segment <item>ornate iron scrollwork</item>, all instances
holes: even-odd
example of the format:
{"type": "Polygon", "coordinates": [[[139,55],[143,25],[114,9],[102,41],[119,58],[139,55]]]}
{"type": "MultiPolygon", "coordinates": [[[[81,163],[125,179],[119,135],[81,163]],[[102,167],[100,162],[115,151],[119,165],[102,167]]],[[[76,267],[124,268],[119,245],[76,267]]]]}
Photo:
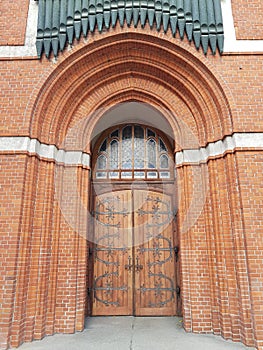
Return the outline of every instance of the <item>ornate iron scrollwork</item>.
{"type": "Polygon", "coordinates": [[[113,305],[118,306],[120,305],[118,300],[114,302],[112,299],[114,290],[115,291],[120,291],[127,292],[128,290],[128,286],[124,285],[119,287],[114,287],[114,284],[112,279],[114,276],[118,277],[118,271],[110,273],[107,273],[107,272],[95,279],[94,284],[93,290],[94,292],[94,298],[98,301],[106,305],[113,305]],[[103,299],[98,296],[98,291],[100,291],[104,294],[109,297],[109,299],[103,299]],[[98,287],[98,283],[105,278],[107,283],[103,286],[98,287]]]}
{"type": "Polygon", "coordinates": [[[117,215],[121,215],[125,218],[128,214],[128,210],[126,209],[120,210],[116,210],[116,204],[120,202],[120,198],[121,197],[118,196],[114,197],[107,197],[97,203],[96,208],[93,214],[96,220],[102,225],[108,227],[113,227],[120,228],[120,222],[116,223],[113,223],[113,222],[117,215]],[[106,222],[101,220],[101,217],[106,218],[106,222]]]}
{"type": "Polygon", "coordinates": [[[119,261],[114,259],[115,253],[120,252],[126,254],[128,250],[126,246],[120,247],[116,247],[116,239],[119,243],[120,233],[119,235],[120,221],[116,222],[119,216],[126,217],[128,213],[127,209],[120,210],[116,210],[121,203],[120,196],[110,196],[98,201],[94,213],[94,217],[97,221],[98,224],[103,226],[107,232],[105,234],[98,232],[98,237],[94,237],[96,244],[94,249],[95,255],[95,260],[96,260],[105,265],[105,269],[112,268],[116,269],[116,271],[109,272],[104,270],[104,273],[95,279],[93,289],[94,295],[94,299],[108,306],[110,305],[119,306],[120,304],[118,300],[113,300],[114,291],[119,291],[128,292],[128,286],[124,285],[117,287],[114,278],[119,278],[119,261]]]}
{"type": "MultiPolygon", "coordinates": [[[[173,260],[173,246],[171,238],[166,237],[161,233],[155,236],[154,232],[148,234],[149,244],[148,242],[148,247],[142,246],[137,249],[141,254],[148,253],[152,253],[152,261],[148,261],[147,265],[149,270],[148,273],[149,280],[154,278],[154,283],[149,282],[149,286],[142,285],[139,289],[142,293],[154,293],[155,297],[155,302],[149,302],[148,307],[152,308],[163,307],[175,299],[175,289],[173,280],[164,273],[165,269],[164,264],[173,260]],[[151,271],[151,267],[159,265],[163,272],[155,273],[151,271]]],[[[174,215],[170,208],[170,203],[163,200],[159,197],[154,197],[148,196],[146,199],[147,203],[152,202],[151,210],[146,210],[140,209],[136,212],[141,216],[147,215],[150,221],[147,225],[147,227],[154,231],[155,227],[161,228],[165,225],[169,224],[172,220],[174,215]]]]}
{"type": "Polygon", "coordinates": [[[138,250],[141,252],[139,253],[149,252],[153,252],[153,256],[156,257],[160,258],[162,252],[169,252],[169,256],[166,258],[162,260],[156,260],[152,262],[148,262],[148,266],[150,267],[156,265],[160,265],[164,264],[172,259],[173,250],[171,240],[167,238],[160,234],[154,238],[154,240],[153,247],[151,248],[140,247],[138,250]],[[156,240],[160,241],[162,240],[168,242],[168,247],[162,247],[160,244],[160,242],[156,243],[156,240]]]}
{"type": "Polygon", "coordinates": [[[163,226],[167,224],[171,221],[173,217],[173,213],[170,209],[170,203],[162,200],[162,199],[158,197],[154,198],[150,196],[147,196],[146,201],[151,202],[149,201],[153,202],[152,209],[153,210],[148,211],[141,209],[141,208],[137,210],[138,215],[141,216],[147,215],[152,218],[152,223],[148,223],[147,222],[146,227],[150,228],[155,227],[159,227],[163,226]],[[163,214],[165,216],[165,220],[164,220],[160,222],[160,219],[163,214]]]}
{"type": "Polygon", "coordinates": [[[119,237],[118,233],[114,234],[106,234],[96,240],[97,245],[94,249],[95,253],[95,259],[105,264],[106,265],[113,265],[117,266],[119,265],[118,261],[109,261],[109,258],[113,256],[115,252],[123,252],[124,255],[127,251],[127,247],[115,247],[114,244],[113,239],[119,237]],[[103,252],[105,254],[103,254],[108,260],[103,259],[99,256],[99,252],[103,252]],[[100,244],[100,242],[104,241],[106,240],[105,244],[100,244]]]}
{"type": "Polygon", "coordinates": [[[99,272],[94,281],[93,289],[94,300],[107,306],[120,306],[122,297],[117,296],[123,293],[128,293],[129,286],[124,283],[119,281],[119,276],[122,276],[121,268],[125,269],[127,274],[131,271],[138,273],[144,268],[148,268],[148,280],[147,285],[143,284],[137,289],[143,294],[149,293],[152,297],[146,302],[150,308],[164,307],[175,299],[177,290],[174,285],[173,279],[166,275],[165,264],[166,262],[170,267],[174,258],[174,251],[179,254],[173,246],[171,237],[166,237],[164,233],[155,234],[155,226],[163,232],[165,228],[163,226],[170,223],[173,217],[173,213],[170,209],[170,201],[164,201],[159,197],[151,196],[147,196],[147,211],[142,208],[137,211],[137,214],[141,216],[147,215],[147,226],[149,230],[147,246],[141,246],[137,248],[137,253],[142,255],[133,256],[128,254],[128,248],[124,246],[116,247],[116,242],[120,243],[121,233],[121,217],[128,216],[128,211],[124,209],[119,197],[111,196],[98,201],[94,212],[94,216],[97,221],[96,223],[101,226],[98,230],[97,244],[94,249],[94,257],[99,263],[104,264],[99,266],[99,272]],[[148,265],[140,265],[140,259],[144,253],[149,258],[141,259],[148,265]],[[119,262],[125,260],[122,268],[119,262]],[[156,273],[154,266],[158,267],[158,273],[156,273]]]}
{"type": "Polygon", "coordinates": [[[148,306],[152,308],[157,307],[163,307],[174,299],[174,295],[175,291],[174,284],[171,278],[167,276],[162,273],[157,274],[149,272],[148,276],[151,277],[156,278],[158,279],[154,282],[155,287],[146,287],[143,285],[139,288],[142,293],[150,292],[154,292],[156,299],[160,299],[155,303],[150,302],[148,306]],[[162,279],[170,282],[170,287],[164,287],[164,283],[162,283],[162,279]],[[163,296],[165,292],[169,292],[171,293],[169,298],[163,300],[163,296]]]}

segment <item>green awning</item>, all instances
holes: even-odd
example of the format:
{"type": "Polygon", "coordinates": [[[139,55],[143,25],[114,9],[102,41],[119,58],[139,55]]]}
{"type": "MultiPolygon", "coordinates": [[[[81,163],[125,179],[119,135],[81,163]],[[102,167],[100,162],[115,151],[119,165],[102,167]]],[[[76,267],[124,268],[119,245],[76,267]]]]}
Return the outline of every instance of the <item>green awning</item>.
{"type": "Polygon", "coordinates": [[[82,34],[86,38],[89,32],[93,33],[96,29],[100,32],[115,26],[118,21],[122,28],[126,22],[128,26],[132,25],[136,27],[139,25],[143,28],[147,25],[158,31],[162,30],[166,33],[170,29],[174,37],[178,33],[181,39],[186,36],[189,41],[193,40],[197,49],[202,48],[206,55],[209,45],[214,55],[218,47],[219,52],[223,53],[224,36],[221,5],[220,0],[39,0],[39,9],[37,35],[36,46],[39,59],[44,52],[48,58],[52,51],[55,57],[58,55],[59,50],[63,51],[67,43],[72,45],[74,38],[79,40],[82,34]]]}

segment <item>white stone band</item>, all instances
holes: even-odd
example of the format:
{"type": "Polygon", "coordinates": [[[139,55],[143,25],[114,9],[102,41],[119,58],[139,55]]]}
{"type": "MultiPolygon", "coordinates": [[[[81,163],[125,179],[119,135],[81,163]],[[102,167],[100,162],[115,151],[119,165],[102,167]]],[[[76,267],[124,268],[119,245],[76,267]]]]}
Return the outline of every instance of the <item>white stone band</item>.
{"type": "Polygon", "coordinates": [[[236,149],[240,149],[244,148],[253,150],[254,149],[263,149],[263,133],[235,133],[231,136],[227,136],[224,140],[220,140],[214,143],[210,143],[204,148],[184,150],[176,153],[175,158],[176,165],[193,164],[206,163],[210,158],[217,157],[222,157],[226,153],[235,151],[236,149]]]}
{"type": "MultiPolygon", "coordinates": [[[[224,49],[224,53],[244,53],[248,52],[255,53],[263,53],[263,40],[237,40],[236,37],[233,17],[231,4],[231,0],[221,0],[222,10],[225,38],[224,49]]],[[[0,46],[0,58],[31,57],[37,57],[36,47],[35,46],[37,31],[38,9],[38,4],[35,0],[30,0],[28,15],[26,32],[25,45],[21,46],[0,46]]]]}
{"type": "MultiPolygon", "coordinates": [[[[222,157],[225,153],[234,151],[237,149],[263,149],[263,133],[235,133],[231,136],[228,136],[221,140],[209,144],[204,148],[184,150],[176,153],[175,158],[176,165],[191,164],[206,162],[211,158],[216,157],[222,157]]],[[[28,137],[0,137],[0,152],[26,152],[33,155],[67,165],[81,165],[89,167],[90,165],[90,154],[80,151],[66,151],[62,149],[58,149],[55,145],[48,145],[40,142],[36,139],[32,139],[28,137]]]]}
{"type": "Polygon", "coordinates": [[[33,155],[37,155],[38,157],[51,160],[61,164],[68,165],[81,165],[86,167],[90,167],[90,155],[86,153],[79,151],[67,151],[58,149],[55,145],[49,145],[41,143],[36,139],[31,139],[28,137],[0,137],[0,152],[26,152],[33,155]]]}
{"type": "Polygon", "coordinates": [[[25,44],[22,46],[0,46],[0,58],[5,58],[26,57],[37,57],[37,53],[35,44],[36,42],[37,31],[38,11],[38,4],[35,0],[30,0],[28,14],[26,31],[25,40],[25,44]]]}
{"type": "Polygon", "coordinates": [[[232,11],[231,0],[221,0],[222,14],[223,18],[224,34],[224,53],[244,53],[248,52],[255,53],[263,53],[263,40],[237,40],[235,31],[234,22],[232,11]]]}

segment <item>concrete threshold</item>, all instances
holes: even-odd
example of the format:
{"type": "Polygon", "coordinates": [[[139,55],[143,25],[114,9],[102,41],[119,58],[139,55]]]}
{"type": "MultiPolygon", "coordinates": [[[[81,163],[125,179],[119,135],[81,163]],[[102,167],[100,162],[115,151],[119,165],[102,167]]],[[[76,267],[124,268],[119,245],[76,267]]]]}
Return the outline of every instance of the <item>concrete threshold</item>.
{"type": "Polygon", "coordinates": [[[25,350],[123,350],[209,350],[254,349],[256,348],[247,347],[242,344],[224,340],[223,338],[212,334],[194,334],[185,332],[182,325],[182,318],[178,317],[135,317],[131,316],[127,317],[121,317],[93,317],[87,318],[84,331],[69,335],[57,334],[53,336],[49,336],[39,341],[34,341],[31,343],[25,343],[18,349],[25,350]]]}

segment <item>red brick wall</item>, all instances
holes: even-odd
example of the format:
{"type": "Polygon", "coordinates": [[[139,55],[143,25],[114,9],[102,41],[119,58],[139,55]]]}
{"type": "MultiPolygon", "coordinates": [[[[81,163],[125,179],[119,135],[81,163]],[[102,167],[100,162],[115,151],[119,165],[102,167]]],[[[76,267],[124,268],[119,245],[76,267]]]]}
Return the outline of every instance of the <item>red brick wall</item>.
{"type": "Polygon", "coordinates": [[[231,0],[232,8],[237,39],[244,40],[253,40],[251,39],[262,40],[263,38],[263,4],[262,0],[231,0]]]}
{"type": "Polygon", "coordinates": [[[248,261],[249,271],[248,281],[249,281],[251,290],[255,336],[260,347],[263,348],[263,341],[262,337],[263,333],[263,278],[263,238],[262,231],[263,223],[262,206],[263,190],[262,186],[263,176],[263,151],[257,152],[246,152],[238,154],[237,158],[240,184],[242,201],[243,214],[245,230],[245,238],[247,250],[246,252],[248,261]]]}
{"type": "Polygon", "coordinates": [[[0,7],[0,46],[11,45],[24,45],[27,20],[28,9],[29,5],[29,0],[17,1],[1,0],[0,7]]]}
{"type": "Polygon", "coordinates": [[[6,173],[11,176],[4,184],[3,189],[7,188],[2,203],[6,203],[6,216],[2,216],[6,223],[6,231],[10,233],[3,239],[3,260],[2,264],[6,287],[4,294],[0,299],[3,306],[2,328],[10,337],[9,341],[13,346],[17,346],[23,342],[42,338],[46,335],[58,332],[70,333],[83,330],[86,292],[86,236],[78,234],[87,224],[87,211],[79,210],[80,204],[87,206],[87,200],[89,175],[85,169],[79,169],[58,167],[56,174],[53,162],[40,161],[36,157],[22,156],[23,166],[26,160],[26,176],[24,167],[20,166],[19,157],[7,156],[3,159],[3,166],[5,158],[8,163],[6,173]],[[69,183],[76,173],[77,182],[81,190],[78,194],[80,198],[73,198],[74,186],[73,191],[69,183]],[[69,216],[64,213],[67,205],[75,216],[75,230],[69,225],[73,222],[68,223],[69,216]],[[60,198],[63,192],[64,214],[61,209],[61,203],[60,198]],[[15,203],[18,208],[19,214],[15,215],[15,203]],[[7,225],[14,225],[13,233],[7,225]],[[72,190],[70,198],[66,197],[70,190],[72,190]],[[24,184],[23,195],[20,187],[24,184]],[[6,197],[15,199],[7,201],[6,197]],[[19,172],[16,166],[20,167],[19,172]]]}
{"type": "MultiPolygon", "coordinates": [[[[261,101],[263,88],[261,82],[263,78],[263,60],[261,55],[246,55],[224,56],[222,58],[209,56],[206,61],[201,53],[199,57],[206,64],[213,66],[218,78],[225,82],[225,93],[227,97],[231,102],[231,109],[233,117],[233,127],[234,131],[238,132],[263,131],[263,122],[261,116],[263,112],[263,107],[261,101]]],[[[59,67],[50,63],[44,58],[42,63],[37,60],[14,60],[8,61],[0,59],[0,70],[1,68],[0,83],[1,87],[0,94],[0,103],[3,107],[1,112],[0,125],[0,129],[1,135],[28,135],[30,127],[30,120],[34,103],[45,81],[52,72],[59,67]]],[[[93,70],[96,63],[95,58],[91,55],[90,62],[85,63],[93,70]]],[[[54,105],[56,95],[52,94],[50,97],[54,105]]],[[[143,58],[144,54],[141,49],[137,54],[143,58]]],[[[84,46],[81,42],[75,49],[79,49],[84,46]]],[[[123,54],[130,55],[128,51],[123,49],[123,54]]],[[[87,108],[80,104],[79,109],[87,108]]],[[[73,75],[74,68],[68,73],[73,75]]],[[[75,70],[86,69],[76,67],[75,70]]],[[[58,84],[65,84],[61,80],[58,84]]],[[[44,143],[49,141],[41,139],[44,143]]],[[[61,58],[61,65],[64,59],[61,58]]],[[[34,137],[38,137],[36,132],[34,137]]],[[[112,51],[111,55],[116,54],[112,51]]],[[[67,114],[68,109],[64,110],[67,114]]],[[[196,114],[200,113],[197,109],[196,114]]],[[[50,142],[56,142],[54,139],[50,142]]],[[[69,80],[66,76],[64,79],[69,80]]],[[[54,132],[49,134],[54,135],[54,132]]],[[[212,136],[210,141],[213,141],[212,136]]],[[[92,90],[92,83],[90,86],[92,90]]]]}
{"type": "Polygon", "coordinates": [[[43,79],[45,72],[50,64],[47,62],[42,65],[38,60],[20,60],[14,59],[8,60],[0,58],[0,87],[1,85],[0,94],[1,115],[0,118],[0,130],[1,136],[29,135],[31,111],[33,103],[40,89],[39,80],[43,79]]]}
{"type": "MultiPolygon", "coordinates": [[[[186,42],[145,29],[129,29],[132,34],[116,35],[123,30],[117,28],[102,36],[96,35],[87,44],[83,42],[61,55],[56,64],[46,60],[0,60],[0,101],[2,108],[0,119],[1,136],[29,135],[45,143],[61,146],[68,129],[84,117],[88,116],[80,144],[88,152],[90,133],[100,116],[93,113],[99,108],[131,99],[153,104],[161,109],[169,120],[175,134],[178,148],[189,146],[191,140],[180,139],[182,121],[187,124],[201,145],[221,139],[235,131],[263,131],[262,117],[262,55],[244,56],[240,55],[207,57],[199,53],[186,42]]],[[[6,214],[6,236],[3,247],[14,247],[15,251],[3,249],[2,279],[4,294],[0,298],[5,305],[3,323],[5,342],[11,341],[12,346],[58,332],[70,333],[83,328],[86,287],[86,242],[84,233],[87,222],[86,212],[81,209],[88,207],[89,187],[89,170],[80,168],[76,171],[33,156],[11,154],[2,156],[3,210],[6,214]],[[78,196],[74,191],[74,175],[78,182],[78,196]],[[62,203],[71,210],[65,218],[62,203]],[[12,258],[7,267],[5,258],[8,254],[12,258]],[[15,272],[10,279],[7,275],[9,268],[15,272]],[[54,174],[60,174],[59,182],[55,183],[54,174]],[[77,235],[79,229],[84,235],[77,235]]],[[[178,181],[181,197],[178,215],[181,246],[183,311],[185,328],[197,332],[212,332],[251,345],[261,346],[263,326],[261,312],[261,304],[263,300],[259,267],[261,263],[260,250],[255,247],[254,231],[260,236],[260,160],[259,155],[254,155],[252,166],[247,155],[240,151],[235,155],[229,154],[223,158],[209,161],[209,165],[200,167],[202,178],[199,186],[207,181],[209,186],[204,204],[193,227],[185,231],[182,226],[193,195],[192,188],[196,166],[185,166],[178,168],[178,181]]]]}
{"type": "Polygon", "coordinates": [[[226,93],[231,100],[231,109],[233,117],[233,128],[235,132],[263,132],[263,122],[261,117],[263,113],[262,99],[263,87],[261,82],[263,78],[263,55],[250,55],[245,55],[223,56],[220,60],[216,60],[215,64],[219,75],[226,83],[226,93]]]}
{"type": "Polygon", "coordinates": [[[0,191],[1,233],[0,256],[0,269],[1,273],[0,282],[0,345],[3,349],[9,341],[10,333],[10,327],[12,323],[13,315],[13,305],[17,288],[17,281],[18,277],[17,273],[18,267],[22,262],[18,260],[20,245],[20,235],[22,223],[21,212],[21,207],[23,203],[23,195],[25,192],[24,183],[26,163],[25,157],[20,155],[0,155],[1,180],[0,191]]]}
{"type": "Polygon", "coordinates": [[[213,332],[225,338],[243,342],[248,345],[254,346],[253,323],[251,312],[251,298],[249,285],[247,279],[249,269],[247,263],[240,195],[236,188],[238,184],[235,154],[229,154],[222,158],[209,161],[208,166],[203,164],[202,169],[197,166],[186,166],[178,168],[178,184],[182,191],[179,210],[179,220],[181,228],[186,215],[193,200],[193,189],[198,183],[200,199],[205,192],[207,197],[201,211],[196,200],[195,204],[198,218],[194,226],[186,232],[181,230],[181,234],[182,284],[184,323],[186,330],[197,332],[213,332]],[[202,174],[203,182],[200,186],[200,174],[202,174]],[[203,184],[207,183],[207,187],[203,184]]]}

